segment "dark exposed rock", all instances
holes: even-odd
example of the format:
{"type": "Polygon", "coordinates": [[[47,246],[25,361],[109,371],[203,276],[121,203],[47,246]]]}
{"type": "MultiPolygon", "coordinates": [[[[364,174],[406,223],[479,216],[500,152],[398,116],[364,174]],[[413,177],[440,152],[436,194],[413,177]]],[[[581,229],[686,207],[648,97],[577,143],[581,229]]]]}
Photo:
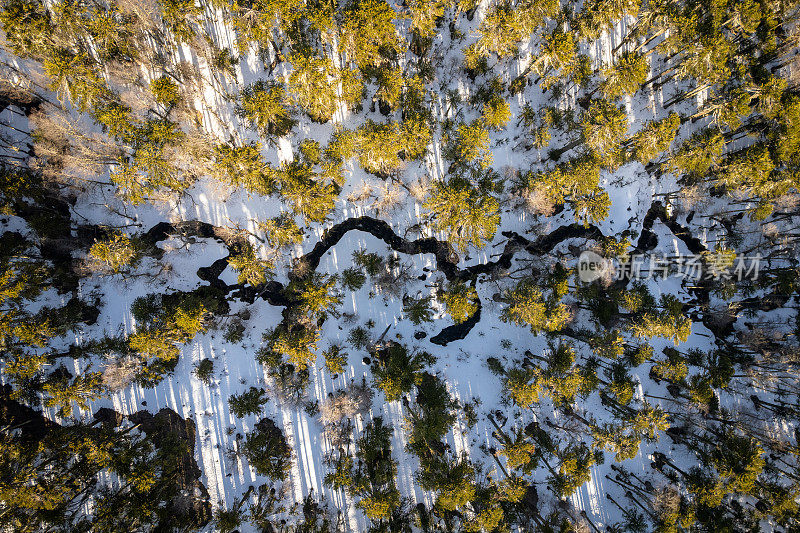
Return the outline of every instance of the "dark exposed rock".
{"type": "Polygon", "coordinates": [[[126,417],[122,414],[113,409],[107,408],[100,408],[94,413],[93,418],[105,425],[108,425],[116,427],[123,423],[126,417]]]}
{"type": "Polygon", "coordinates": [[[0,387],[0,427],[19,427],[23,439],[37,440],[41,440],[52,430],[60,426],[55,423],[45,418],[42,413],[11,399],[11,394],[12,390],[11,386],[6,384],[0,387]]]}
{"type": "Polygon", "coordinates": [[[21,110],[23,114],[28,115],[35,110],[38,110],[42,102],[37,96],[21,89],[8,81],[2,80],[0,83],[0,113],[10,106],[14,106],[21,110]]]}
{"type": "Polygon", "coordinates": [[[222,258],[215,261],[208,267],[200,267],[197,271],[197,275],[201,280],[209,282],[210,285],[225,290],[228,288],[227,284],[220,280],[219,277],[228,266],[228,257],[222,258]]]}
{"type": "Polygon", "coordinates": [[[192,524],[201,527],[211,521],[212,511],[208,491],[200,480],[202,473],[195,460],[196,427],[193,419],[184,419],[172,409],[164,408],[154,415],[148,411],[141,410],[126,417],[111,409],[101,409],[94,415],[95,419],[100,420],[104,423],[121,423],[126,419],[135,424],[146,434],[157,448],[178,446],[183,452],[179,454],[176,469],[177,475],[173,478],[176,488],[174,495],[168,504],[170,508],[170,515],[175,517],[175,524],[192,524]]]}

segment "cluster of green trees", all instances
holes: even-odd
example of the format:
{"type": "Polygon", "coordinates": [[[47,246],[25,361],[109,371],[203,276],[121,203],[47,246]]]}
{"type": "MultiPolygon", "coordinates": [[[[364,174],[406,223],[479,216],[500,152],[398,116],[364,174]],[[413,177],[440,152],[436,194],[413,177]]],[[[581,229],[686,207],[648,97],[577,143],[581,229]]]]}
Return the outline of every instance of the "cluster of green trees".
{"type": "Polygon", "coordinates": [[[359,498],[357,505],[369,519],[378,524],[389,522],[401,504],[401,497],[396,485],[397,463],[392,456],[391,443],[392,427],[384,425],[382,417],[376,417],[366,425],[355,446],[354,453],[341,448],[328,459],[332,470],[326,477],[325,482],[335,489],[344,489],[350,494],[359,498]]]}
{"type": "Polygon", "coordinates": [[[206,294],[190,293],[175,293],[167,295],[156,293],[135,299],[130,311],[136,323],[136,331],[126,338],[128,350],[141,359],[141,366],[138,373],[137,379],[154,384],[158,383],[166,373],[171,372],[177,363],[180,352],[180,345],[191,340],[198,334],[206,331],[208,322],[220,308],[219,298],[213,289],[206,294]]]}
{"type": "MultiPolygon", "coordinates": [[[[6,55],[0,105],[29,125],[8,124],[0,134],[0,368],[8,390],[2,412],[27,407],[66,418],[131,382],[153,387],[176,368],[181,346],[212,327],[232,296],[217,284],[186,292],[161,291],[135,300],[131,333],[80,334],[96,322],[101,302],[88,302],[83,277],[102,273],[108,281],[133,280],[162,257],[144,234],[132,232],[134,207],[167,199],[194,201],[192,187],[208,177],[251,195],[280,197],[285,213],[258,221],[226,242],[242,295],[282,286],[276,297],[288,302],[283,322],[265,334],[257,359],[267,367],[270,392],[255,386],[229,399],[235,417],[259,416],[272,392],[301,404],[321,351],[330,374],[345,372],[349,354],[337,343],[323,350],[322,323],[338,315],[344,292],[370,284],[386,298],[403,295],[403,318],[417,326],[432,321],[434,296],[454,322],[462,325],[479,310],[478,275],[451,282],[431,295],[407,296],[400,261],[361,250],[339,278],[293,266],[286,287],[273,283],[287,249],[304,241],[303,226],[324,225],[333,215],[354,163],[391,188],[407,190],[423,208],[421,226],[464,255],[496,241],[503,214],[524,198],[539,222],[568,209],[572,232],[611,257],[650,249],[655,231],[601,237],[593,232],[613,211],[607,187],[623,164],[647,174],[669,208],[638,222],[662,224],[700,256],[705,270],[756,252],[766,258],[757,279],[727,279],[684,287],[692,295],[660,294],[628,279],[580,283],[563,248],[543,262],[549,249],[515,235],[507,248],[522,257],[509,268],[489,268],[502,321],[525,328],[548,344],[544,350],[484,354],[502,386],[509,418],[541,421],[524,426],[490,414],[493,473],[446,443],[460,411],[429,353],[399,342],[374,343],[368,329],[354,328],[347,339],[355,350],[370,349],[372,384],[389,401],[405,400],[407,451],[420,461],[416,481],[437,496],[434,508],[410,510],[395,481],[400,450],[391,450],[392,429],[377,417],[330,457],[330,485],[347,490],[377,530],[401,531],[413,520],[424,530],[574,530],[587,521],[565,507],[545,512],[543,478],[555,498],[567,498],[590,479],[591,468],[613,458],[609,502],[621,511],[617,531],[757,530],[764,521],[790,531],[798,528],[796,437],[773,430],[797,425],[796,333],[794,301],[800,287],[796,254],[800,152],[800,97],[792,76],[798,3],[688,0],[649,3],[588,0],[579,5],[543,0],[493,0],[480,8],[475,0],[343,0],[339,2],[248,0],[162,0],[146,6],[135,2],[3,0],[0,13],[6,55]],[[84,216],[86,194],[104,197],[120,227],[94,227],[84,216]],[[413,190],[405,170],[420,174],[430,154],[439,178],[413,190]],[[641,454],[652,456],[652,473],[631,473],[624,462],[641,454]],[[685,349],[692,332],[713,336],[713,349],[685,349]],[[292,158],[276,163],[272,153],[281,138],[292,143],[292,158]],[[660,452],[666,435],[688,460],[678,462],[660,452]],[[262,61],[264,71],[242,80],[254,57],[262,61]],[[331,135],[321,140],[303,139],[310,127],[331,135]]],[[[0,418],[0,520],[15,530],[65,529],[107,531],[169,527],[185,442],[159,442],[134,428],[77,422],[44,425],[40,435],[0,418]],[[98,482],[111,474],[120,480],[112,486],[98,482]]],[[[292,453],[281,430],[266,417],[236,447],[255,470],[275,482],[286,479],[292,453]]],[[[239,512],[248,503],[248,519],[268,531],[280,510],[279,496],[262,489],[248,492],[216,520],[222,530],[240,526],[239,512]]],[[[310,496],[296,530],[333,528],[310,496]]],[[[200,381],[210,382],[214,365],[207,359],[195,368],[200,381]]],[[[181,526],[200,529],[208,517],[192,517],[181,526]]],[[[243,340],[241,323],[225,338],[243,340]]]]}
{"type": "Polygon", "coordinates": [[[374,361],[372,371],[375,386],[383,392],[387,401],[396,401],[403,395],[411,391],[414,386],[418,384],[423,377],[425,368],[435,363],[435,358],[427,352],[410,352],[406,346],[396,342],[389,342],[386,347],[378,350],[373,354],[374,361]]]}
{"type": "MultiPolygon", "coordinates": [[[[2,348],[2,369],[10,400],[22,402],[34,409],[51,408],[61,417],[72,416],[74,408],[87,409],[91,401],[107,394],[107,385],[94,356],[109,353],[124,353],[127,349],[125,341],[110,337],[89,340],[79,346],[74,345],[75,333],[96,320],[99,313],[96,303],[82,299],[72,292],[77,283],[80,262],[54,249],[53,242],[70,235],[70,226],[58,193],[39,173],[4,167],[0,172],[0,203],[5,216],[19,217],[30,229],[24,232],[4,231],[0,237],[0,344],[2,348]],[[43,300],[47,295],[60,291],[64,294],[63,298],[43,300]]],[[[97,255],[111,271],[132,259],[128,253],[115,250],[114,245],[126,239],[107,241],[109,253],[97,255]]],[[[82,244],[75,242],[70,250],[85,258],[93,242],[88,240],[82,244]]]]}
{"type": "MultiPolygon", "coordinates": [[[[211,173],[232,186],[241,187],[253,194],[267,195],[277,193],[287,201],[293,213],[303,218],[306,223],[325,221],[333,208],[343,180],[339,161],[330,156],[330,151],[323,152],[317,142],[312,140],[306,140],[301,143],[293,161],[283,163],[279,168],[275,168],[264,160],[260,143],[238,145],[227,143],[219,144],[214,149],[211,173]]],[[[288,244],[291,239],[288,227],[284,227],[284,237],[278,237],[277,229],[279,225],[271,224],[270,228],[278,240],[288,244]]],[[[286,218],[279,220],[285,226],[288,222],[286,218]]]]}
{"type": "MultiPolygon", "coordinates": [[[[194,434],[184,435],[179,432],[158,434],[147,422],[148,431],[142,431],[140,423],[117,425],[109,421],[79,422],[62,426],[43,419],[41,414],[10,406],[8,397],[3,397],[4,406],[12,416],[5,420],[0,436],[3,453],[0,462],[0,494],[3,523],[16,531],[38,531],[55,527],[79,531],[117,531],[124,529],[188,527],[198,529],[209,521],[211,512],[207,499],[204,504],[192,501],[194,496],[182,497],[180,493],[193,494],[196,487],[189,483],[193,476],[186,455],[190,458],[194,447],[194,434]],[[83,513],[82,508],[90,500],[95,510],[90,514],[83,513]],[[102,481],[112,475],[119,483],[102,481]]],[[[167,417],[160,413],[154,418],[162,421],[167,417]]]]}

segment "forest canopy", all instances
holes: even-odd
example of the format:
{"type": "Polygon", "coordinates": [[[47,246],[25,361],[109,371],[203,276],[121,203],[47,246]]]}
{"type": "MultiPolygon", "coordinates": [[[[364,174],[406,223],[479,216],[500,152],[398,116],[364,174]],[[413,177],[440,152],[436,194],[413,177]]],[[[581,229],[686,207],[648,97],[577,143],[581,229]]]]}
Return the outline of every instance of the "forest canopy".
{"type": "Polygon", "coordinates": [[[799,295],[800,113],[798,2],[762,0],[401,0],[0,0],[0,525],[10,531],[332,531],[601,532],[795,531],[800,529],[799,295]]]}

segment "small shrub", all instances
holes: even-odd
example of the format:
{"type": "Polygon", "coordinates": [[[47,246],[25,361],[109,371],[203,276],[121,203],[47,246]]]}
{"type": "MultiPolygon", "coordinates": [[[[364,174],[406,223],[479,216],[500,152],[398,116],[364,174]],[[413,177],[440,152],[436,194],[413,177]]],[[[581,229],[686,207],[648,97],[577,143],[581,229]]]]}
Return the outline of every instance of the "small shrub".
{"type": "Polygon", "coordinates": [[[136,242],[127,236],[120,234],[116,234],[109,238],[97,241],[92,245],[89,251],[89,256],[95,264],[114,273],[118,273],[124,270],[126,267],[134,265],[140,256],[140,252],[137,249],[136,242]]]}
{"type": "Polygon", "coordinates": [[[348,341],[354,348],[359,349],[364,349],[370,344],[371,340],[370,336],[368,331],[362,327],[359,326],[351,330],[348,336],[348,341]]]}
{"type": "Polygon", "coordinates": [[[463,412],[465,421],[468,428],[472,429],[477,423],[478,419],[477,408],[480,404],[480,398],[476,398],[471,401],[464,404],[463,408],[463,412]]]}
{"type": "Polygon", "coordinates": [[[364,273],[355,268],[347,268],[342,273],[342,287],[352,291],[356,291],[362,288],[366,281],[366,277],[364,273]]]}
{"type": "Polygon", "coordinates": [[[151,82],[150,87],[153,96],[157,102],[167,106],[173,105],[179,100],[180,96],[179,87],[173,80],[166,76],[162,76],[151,82]]]}
{"type": "Polygon", "coordinates": [[[432,299],[429,295],[424,297],[419,298],[407,297],[404,302],[403,311],[415,326],[425,322],[429,322],[433,320],[433,312],[430,306],[432,299]]]}
{"type": "Polygon", "coordinates": [[[333,374],[338,374],[344,372],[344,367],[347,363],[347,354],[345,353],[340,345],[334,344],[329,347],[329,349],[323,352],[324,357],[327,370],[333,374]]]}
{"type": "Polygon", "coordinates": [[[246,243],[240,247],[236,254],[231,254],[228,260],[230,267],[237,272],[237,279],[238,283],[243,284],[247,283],[253,286],[260,286],[273,277],[271,271],[275,266],[272,261],[259,258],[254,247],[250,243],[246,243]]]}
{"type": "Polygon", "coordinates": [[[309,417],[314,417],[319,413],[320,409],[318,400],[310,401],[310,400],[304,403],[304,410],[309,417]]]}
{"type": "Polygon", "coordinates": [[[243,418],[248,415],[256,414],[260,412],[263,405],[267,403],[266,392],[264,389],[251,386],[249,390],[238,395],[232,395],[229,400],[230,409],[237,418],[243,418]]]}
{"type": "Polygon", "coordinates": [[[213,361],[209,359],[203,359],[195,365],[195,368],[194,372],[196,377],[203,383],[208,384],[213,376],[214,369],[213,366],[213,361]]]}
{"type": "Polygon", "coordinates": [[[223,336],[226,341],[234,344],[238,343],[242,341],[244,337],[245,327],[244,323],[238,319],[234,319],[228,326],[223,336]]]}
{"type": "Polygon", "coordinates": [[[461,323],[465,321],[476,312],[478,308],[477,301],[478,297],[475,288],[468,286],[462,282],[450,283],[447,290],[439,292],[439,300],[444,303],[446,311],[456,323],[461,323]]]}
{"type": "Polygon", "coordinates": [[[242,520],[241,512],[237,509],[224,509],[220,508],[215,511],[214,518],[214,522],[218,531],[222,533],[229,533],[235,531],[241,526],[242,520]]]}
{"type": "Polygon", "coordinates": [[[368,253],[362,249],[357,251],[353,252],[353,260],[355,264],[363,268],[369,276],[376,276],[383,269],[384,259],[376,253],[368,253]]]}
{"type": "Polygon", "coordinates": [[[426,366],[435,364],[435,358],[427,352],[411,352],[404,346],[393,341],[388,347],[378,352],[374,360],[372,370],[375,386],[383,392],[387,401],[398,400],[402,394],[409,392],[414,384],[418,383],[426,366]]]}
{"type": "Polygon", "coordinates": [[[295,220],[293,215],[289,213],[282,213],[276,217],[257,223],[258,228],[263,232],[268,243],[275,248],[287,247],[292,245],[301,243],[303,239],[303,233],[295,220]]]}
{"type": "Polygon", "coordinates": [[[141,361],[136,357],[129,356],[109,361],[103,372],[103,384],[111,391],[117,391],[125,388],[133,382],[141,369],[142,365],[141,361]]]}
{"type": "Polygon", "coordinates": [[[275,480],[285,479],[288,474],[291,464],[291,450],[281,429],[277,427],[272,420],[265,418],[256,425],[255,430],[247,435],[246,440],[242,447],[242,453],[259,473],[275,480]]]}
{"type": "Polygon", "coordinates": [[[353,384],[349,388],[340,390],[324,401],[320,408],[320,418],[324,425],[328,425],[335,424],[345,419],[351,418],[359,414],[364,414],[368,412],[372,404],[372,399],[374,395],[374,391],[365,381],[360,384],[353,384]]]}

